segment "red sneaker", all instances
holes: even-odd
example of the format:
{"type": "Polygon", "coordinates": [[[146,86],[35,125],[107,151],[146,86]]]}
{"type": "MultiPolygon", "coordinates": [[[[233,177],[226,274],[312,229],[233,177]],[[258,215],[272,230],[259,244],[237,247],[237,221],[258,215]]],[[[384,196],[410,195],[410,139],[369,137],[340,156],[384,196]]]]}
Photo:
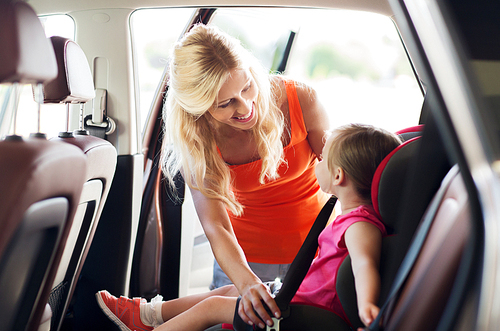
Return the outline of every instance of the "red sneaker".
{"type": "Polygon", "coordinates": [[[109,318],[123,331],[148,331],[153,330],[153,327],[147,326],[143,324],[140,318],[140,310],[139,310],[141,302],[146,303],[146,299],[136,298],[132,299],[122,296],[119,298],[114,297],[108,292],[104,290],[96,293],[97,303],[106,315],[109,318]]]}

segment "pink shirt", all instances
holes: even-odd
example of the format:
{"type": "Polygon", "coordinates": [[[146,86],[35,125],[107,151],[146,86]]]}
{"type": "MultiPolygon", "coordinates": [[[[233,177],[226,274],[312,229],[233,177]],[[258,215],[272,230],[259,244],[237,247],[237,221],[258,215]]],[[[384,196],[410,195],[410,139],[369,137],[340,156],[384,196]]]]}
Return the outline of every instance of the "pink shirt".
{"type": "Polygon", "coordinates": [[[372,224],[379,228],[383,236],[387,235],[384,224],[378,218],[372,206],[362,205],[346,215],[340,215],[329,225],[322,231],[318,239],[319,247],[319,252],[317,256],[313,261],[307,274],[292,301],[292,303],[303,303],[323,307],[336,313],[349,323],[336,292],[336,282],[338,269],[345,258],[348,254],[344,239],[344,234],[349,226],[357,222],[367,222],[372,224]]]}

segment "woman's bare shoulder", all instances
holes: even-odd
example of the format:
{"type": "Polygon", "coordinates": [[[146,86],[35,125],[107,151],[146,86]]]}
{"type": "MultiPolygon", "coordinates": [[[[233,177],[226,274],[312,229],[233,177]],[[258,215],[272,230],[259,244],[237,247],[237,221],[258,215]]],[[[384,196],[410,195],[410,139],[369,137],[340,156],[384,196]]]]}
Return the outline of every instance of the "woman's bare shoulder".
{"type": "Polygon", "coordinates": [[[270,79],[271,88],[275,97],[277,102],[276,103],[278,107],[281,107],[282,105],[287,103],[287,97],[285,84],[284,82],[285,78],[280,75],[272,75],[271,74],[270,79]]]}

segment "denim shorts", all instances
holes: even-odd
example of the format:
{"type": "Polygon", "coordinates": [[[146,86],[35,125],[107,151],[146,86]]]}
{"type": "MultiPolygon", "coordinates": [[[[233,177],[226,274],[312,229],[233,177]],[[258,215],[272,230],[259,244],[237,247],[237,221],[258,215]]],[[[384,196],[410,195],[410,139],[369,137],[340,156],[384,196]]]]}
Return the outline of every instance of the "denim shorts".
{"type": "MultiPolygon", "coordinates": [[[[249,262],[249,265],[253,272],[260,278],[262,282],[271,282],[277,280],[275,279],[283,280],[291,264],[269,264],[255,263],[249,262]]],[[[214,260],[213,277],[212,283],[210,285],[210,289],[212,290],[216,288],[231,284],[232,284],[231,280],[227,276],[222,270],[216,260],[214,260]]]]}

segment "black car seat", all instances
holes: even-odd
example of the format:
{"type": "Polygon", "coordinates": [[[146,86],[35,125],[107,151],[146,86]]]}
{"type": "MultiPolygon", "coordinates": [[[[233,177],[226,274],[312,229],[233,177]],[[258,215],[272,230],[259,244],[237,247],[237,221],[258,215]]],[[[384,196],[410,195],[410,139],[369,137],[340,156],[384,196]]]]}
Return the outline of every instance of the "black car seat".
{"type": "MultiPolygon", "coordinates": [[[[49,294],[69,231],[80,197],[86,173],[86,159],[80,149],[70,145],[38,138],[34,139],[26,139],[15,134],[0,140],[0,298],[0,330],[36,330],[44,313],[49,294]]],[[[24,2],[1,1],[0,6],[0,83],[15,86],[19,84],[40,84],[55,77],[57,73],[55,55],[50,43],[36,14],[30,6],[24,2]]],[[[14,117],[18,106],[14,104],[14,117]]]]}
{"type": "MultiPolygon", "coordinates": [[[[377,169],[372,184],[372,201],[374,208],[384,222],[389,236],[383,238],[380,265],[379,269],[382,281],[381,286],[379,304],[384,302],[400,263],[395,254],[401,246],[401,241],[410,241],[414,231],[408,231],[409,238],[401,239],[402,233],[410,226],[415,229],[419,220],[415,219],[411,220],[400,219],[398,206],[404,193],[404,183],[408,175],[413,157],[416,155],[421,142],[417,128],[403,129],[404,139],[409,139],[384,159],[377,169]]],[[[357,306],[353,275],[349,255],[339,269],[336,289],[345,312],[351,323],[355,328],[364,326],[359,318],[357,306]]]]}
{"type": "MultiPolygon", "coordinates": [[[[83,151],[87,159],[87,168],[86,179],[77,211],[51,293],[49,300],[52,316],[50,330],[56,331],[60,329],[63,319],[70,307],[71,298],[90,246],[115,173],[117,158],[117,151],[111,143],[103,139],[89,135],[82,127],[73,133],[67,130],[60,133],[58,137],[50,139],[54,141],[59,141],[76,146],[83,151]]],[[[93,80],[89,65],[85,54],[78,44],[71,40],[63,37],[54,36],[50,38],[55,52],[59,71],[56,79],[43,84],[44,103],[58,103],[66,104],[69,113],[69,104],[78,104],[82,107],[86,103],[92,100],[95,96],[93,80]]]]}
{"type": "MultiPolygon", "coordinates": [[[[429,213],[428,208],[438,191],[444,178],[452,166],[448,156],[444,148],[444,144],[440,135],[433,117],[429,115],[425,128],[421,126],[413,128],[421,132],[421,138],[416,141],[411,158],[408,158],[404,175],[389,169],[389,173],[396,173],[395,181],[380,182],[377,193],[372,192],[372,196],[378,194],[378,201],[374,202],[378,207],[384,223],[397,235],[384,238],[382,248],[382,254],[380,264],[380,272],[382,280],[379,303],[381,307],[387,300],[392,290],[394,281],[407,254],[409,247],[424,216],[433,217],[429,213]]],[[[354,282],[350,265],[350,261],[347,257],[339,270],[337,290],[344,309],[354,328],[363,326],[358,316],[354,290],[353,286],[354,282]]],[[[391,167],[401,172],[403,167],[396,165],[391,167]]],[[[404,130],[403,134],[412,136],[413,134],[404,130]]],[[[392,166],[389,163],[386,167],[392,166]]]]}

